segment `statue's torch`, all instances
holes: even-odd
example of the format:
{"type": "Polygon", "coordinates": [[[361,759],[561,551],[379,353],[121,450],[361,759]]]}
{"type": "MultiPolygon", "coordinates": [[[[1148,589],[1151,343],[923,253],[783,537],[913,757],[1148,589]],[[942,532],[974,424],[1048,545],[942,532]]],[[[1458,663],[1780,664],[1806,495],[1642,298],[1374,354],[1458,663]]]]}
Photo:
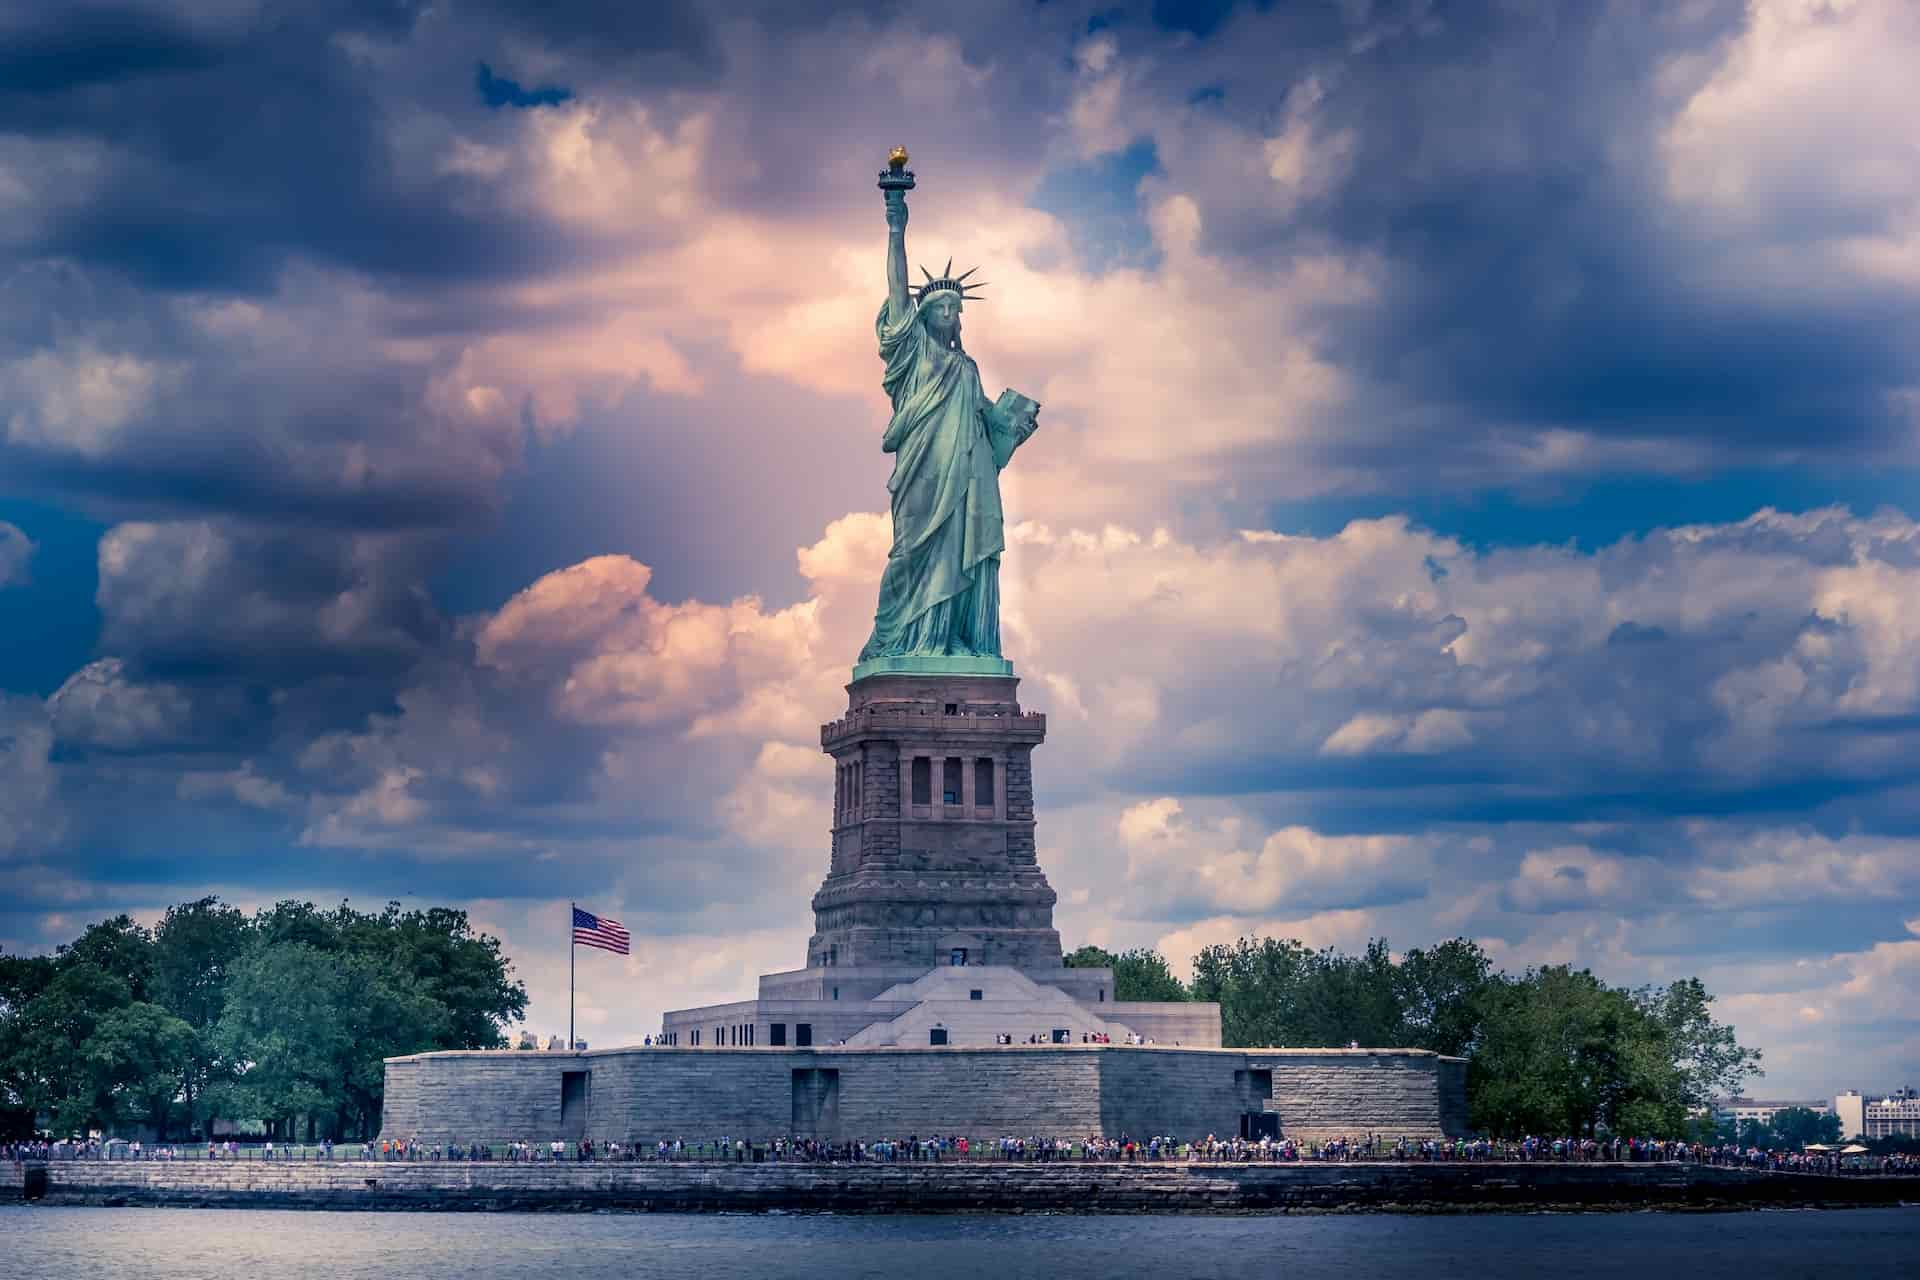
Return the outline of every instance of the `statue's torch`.
{"type": "Polygon", "coordinates": [[[878,188],[885,192],[903,192],[914,189],[916,184],[913,172],[905,167],[909,159],[907,150],[902,146],[895,146],[888,155],[888,168],[879,174],[878,188]]]}

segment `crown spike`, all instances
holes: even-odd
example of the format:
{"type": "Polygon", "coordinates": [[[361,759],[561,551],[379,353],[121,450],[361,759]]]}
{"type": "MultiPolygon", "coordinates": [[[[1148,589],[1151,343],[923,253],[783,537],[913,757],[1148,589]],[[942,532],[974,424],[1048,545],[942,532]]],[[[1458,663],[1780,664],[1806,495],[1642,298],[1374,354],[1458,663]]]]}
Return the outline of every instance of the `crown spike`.
{"type": "Polygon", "coordinates": [[[977,265],[956,277],[951,274],[952,258],[948,258],[946,267],[939,276],[934,276],[924,266],[920,267],[925,283],[915,287],[918,301],[923,303],[934,293],[949,292],[957,294],[963,299],[976,299],[985,296],[974,292],[988,283],[969,279],[980,269],[977,265]]]}

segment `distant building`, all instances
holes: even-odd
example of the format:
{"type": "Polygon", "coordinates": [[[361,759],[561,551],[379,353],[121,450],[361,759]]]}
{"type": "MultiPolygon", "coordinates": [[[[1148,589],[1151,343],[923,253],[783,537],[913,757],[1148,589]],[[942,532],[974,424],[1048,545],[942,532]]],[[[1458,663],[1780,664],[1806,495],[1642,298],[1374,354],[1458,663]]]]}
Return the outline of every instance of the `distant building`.
{"type": "Polygon", "coordinates": [[[1750,1121],[1770,1126],[1777,1112],[1796,1108],[1808,1110],[1819,1115],[1830,1114],[1834,1109],[1828,1102],[1819,1100],[1759,1100],[1741,1097],[1718,1100],[1714,1105],[1714,1116],[1717,1123],[1738,1125],[1750,1121]]]}
{"type": "Polygon", "coordinates": [[[1851,1089],[1835,1096],[1832,1110],[1839,1120],[1843,1139],[1901,1136],[1920,1136],[1920,1091],[1908,1087],[1878,1099],[1851,1089]]]}
{"type": "Polygon", "coordinates": [[[1835,1096],[1832,1108],[1840,1123],[1840,1135],[1843,1140],[1855,1139],[1865,1135],[1865,1099],[1858,1090],[1849,1090],[1835,1096]]]}
{"type": "Polygon", "coordinates": [[[1866,1101],[1863,1110],[1863,1136],[1870,1139],[1893,1136],[1920,1137],[1920,1094],[1911,1088],[1905,1088],[1883,1099],[1866,1101]]]}

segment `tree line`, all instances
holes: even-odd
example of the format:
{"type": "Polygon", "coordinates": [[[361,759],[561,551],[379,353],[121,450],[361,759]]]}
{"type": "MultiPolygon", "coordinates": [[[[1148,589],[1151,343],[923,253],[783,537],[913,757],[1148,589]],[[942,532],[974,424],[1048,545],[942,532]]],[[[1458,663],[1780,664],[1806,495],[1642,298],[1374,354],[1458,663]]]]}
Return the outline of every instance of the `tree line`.
{"type": "Polygon", "coordinates": [[[1774,1112],[1770,1120],[1747,1119],[1724,1125],[1728,1138],[1744,1145],[1764,1149],[1799,1149],[1811,1144],[1836,1145],[1842,1141],[1841,1124],[1838,1116],[1800,1107],[1789,1107],[1774,1112]]]}
{"type": "MultiPolygon", "coordinates": [[[[265,1122],[278,1135],[353,1138],[377,1133],[387,1056],[432,1050],[505,1047],[504,1026],[523,1017],[528,996],[496,938],[475,933],[464,912],[447,908],[369,913],[290,901],[248,915],[211,897],[176,906],[150,931],[123,915],[94,925],[49,956],[0,956],[0,1137],[24,1136],[40,1117],[58,1134],[150,1130],[159,1138],[209,1134],[216,1119],[265,1122]]],[[[1247,938],[1203,949],[1185,983],[1155,951],[1081,948],[1066,963],[1114,969],[1114,999],[1217,1001],[1226,1046],[1415,1047],[1466,1058],[1471,1123],[1485,1133],[1717,1137],[1696,1118],[1712,1097],[1738,1093],[1761,1059],[1711,1014],[1712,997],[1696,978],[1641,988],[1610,987],[1588,971],[1552,965],[1507,975],[1471,940],[1456,939],[1395,956],[1381,939],[1354,955],[1284,939],[1247,938]]],[[[1800,1116],[1775,1117],[1781,1139],[1804,1141],[1800,1116]]]]}
{"type": "Polygon", "coordinates": [[[394,902],[377,914],[289,900],[249,915],[211,896],[172,907],[152,930],[123,915],[96,924],[49,956],[0,955],[0,1126],[21,1137],[43,1120],[56,1135],[151,1130],[159,1140],[212,1133],[214,1121],[265,1122],[279,1136],[354,1138],[379,1130],[386,1056],[431,1050],[505,1047],[503,1026],[523,1015],[528,996],[495,938],[473,931],[465,912],[446,908],[404,911],[394,902]]]}
{"type": "Polygon", "coordinates": [[[1462,937],[1395,956],[1384,939],[1375,939],[1356,955],[1271,937],[1205,947],[1194,960],[1192,981],[1183,983],[1158,953],[1144,948],[1114,954],[1086,946],[1068,956],[1068,965],[1114,969],[1116,1000],[1200,1000],[1220,1003],[1224,1044],[1230,1047],[1414,1047],[1466,1058],[1470,1121],[1476,1131],[1502,1137],[1542,1134],[1714,1139],[1720,1136],[1703,1113],[1716,1096],[1737,1094],[1745,1080],[1760,1073],[1760,1051],[1739,1045],[1733,1029],[1712,1017],[1712,996],[1696,977],[1639,988],[1611,987],[1587,970],[1554,964],[1511,975],[1496,969],[1482,947],[1462,937]]]}

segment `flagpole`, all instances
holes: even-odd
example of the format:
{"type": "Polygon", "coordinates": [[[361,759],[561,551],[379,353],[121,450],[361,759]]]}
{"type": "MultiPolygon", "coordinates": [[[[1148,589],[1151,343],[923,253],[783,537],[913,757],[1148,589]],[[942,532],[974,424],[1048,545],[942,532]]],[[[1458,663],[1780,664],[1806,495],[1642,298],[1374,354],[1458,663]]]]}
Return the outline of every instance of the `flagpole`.
{"type": "Polygon", "coordinates": [[[573,928],[573,912],[576,905],[570,901],[568,925],[569,939],[569,1039],[567,1048],[569,1052],[573,1051],[575,1043],[574,1024],[574,970],[575,936],[573,928]]]}

